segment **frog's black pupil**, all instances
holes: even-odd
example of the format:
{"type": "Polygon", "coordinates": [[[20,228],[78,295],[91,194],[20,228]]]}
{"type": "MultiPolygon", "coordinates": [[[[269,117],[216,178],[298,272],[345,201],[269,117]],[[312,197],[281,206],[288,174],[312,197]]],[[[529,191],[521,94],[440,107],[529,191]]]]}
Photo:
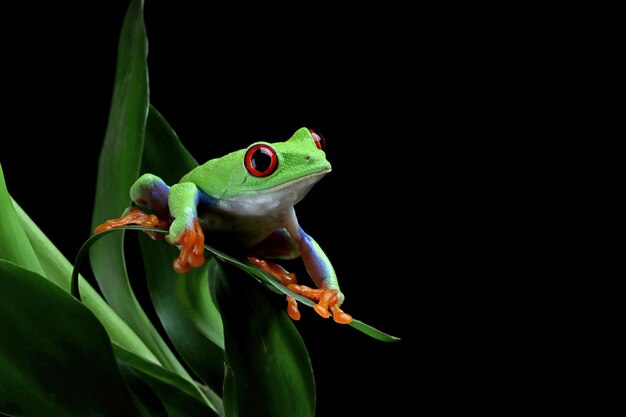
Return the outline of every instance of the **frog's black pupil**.
{"type": "Polygon", "coordinates": [[[264,148],[260,148],[253,152],[252,156],[251,161],[253,168],[260,172],[264,172],[271,166],[272,158],[270,151],[264,148]]]}

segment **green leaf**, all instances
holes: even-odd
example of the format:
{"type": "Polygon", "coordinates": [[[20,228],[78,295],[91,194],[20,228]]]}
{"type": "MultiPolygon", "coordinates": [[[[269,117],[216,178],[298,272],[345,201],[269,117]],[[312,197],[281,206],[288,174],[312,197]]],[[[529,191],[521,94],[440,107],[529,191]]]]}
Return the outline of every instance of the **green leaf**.
{"type": "MultiPolygon", "coordinates": [[[[136,372],[136,377],[141,378],[161,401],[169,417],[216,417],[220,415],[217,410],[209,408],[204,397],[192,383],[170,371],[147,361],[118,346],[113,345],[116,356],[121,363],[136,372]]],[[[135,394],[142,399],[149,399],[142,404],[152,404],[151,408],[154,408],[154,397],[139,393],[135,388],[135,394]]],[[[126,370],[125,377],[132,380],[130,373],[126,370]]],[[[221,410],[221,403],[217,409],[221,410]]],[[[136,380],[132,383],[137,384],[136,380]]]]}
{"type": "Polygon", "coordinates": [[[57,416],[71,417],[100,416],[139,416],[124,385],[108,337],[96,318],[79,302],[39,275],[6,261],[0,261],[0,357],[0,411],[7,414],[26,417],[57,416]]]}
{"type": "Polygon", "coordinates": [[[34,272],[44,274],[43,270],[38,260],[17,216],[6,186],[3,173],[2,167],[0,164],[0,259],[5,259],[34,272]]]}
{"type": "Polygon", "coordinates": [[[217,302],[221,312],[224,325],[227,378],[223,393],[226,416],[285,417],[312,417],[315,413],[315,390],[313,373],[306,347],[291,320],[278,305],[269,298],[270,294],[253,281],[249,280],[244,272],[237,268],[225,264],[221,267],[215,267],[210,278],[217,302]]]}
{"type": "MultiPolygon", "coordinates": [[[[92,226],[94,227],[108,219],[119,217],[130,204],[129,189],[138,175],[144,138],[144,132],[148,111],[148,77],[146,60],[148,47],[143,17],[143,2],[139,0],[132,0],[124,20],[119,42],[115,82],[107,129],[99,161],[96,192],[92,226]]],[[[100,245],[92,248],[90,254],[91,268],[108,303],[140,337],[163,365],[190,379],[189,375],[169,349],[141,307],[132,290],[127,274],[124,258],[124,234],[108,235],[100,245]]]]}
{"type": "Polygon", "coordinates": [[[198,377],[214,390],[221,392],[224,372],[223,332],[221,319],[215,307],[213,312],[209,307],[213,306],[208,287],[207,267],[198,268],[184,275],[174,273],[171,261],[178,256],[178,249],[164,241],[154,241],[142,233],[139,237],[149,291],[156,312],[167,334],[184,361],[198,377]],[[203,334],[190,318],[195,316],[196,321],[206,324],[214,338],[210,338],[203,334]],[[197,297],[210,304],[200,305],[196,308],[189,300],[197,297]],[[190,293],[189,288],[196,288],[199,293],[190,293]],[[179,296],[186,302],[181,304],[179,296]],[[189,308],[189,313],[183,307],[189,308]]]}

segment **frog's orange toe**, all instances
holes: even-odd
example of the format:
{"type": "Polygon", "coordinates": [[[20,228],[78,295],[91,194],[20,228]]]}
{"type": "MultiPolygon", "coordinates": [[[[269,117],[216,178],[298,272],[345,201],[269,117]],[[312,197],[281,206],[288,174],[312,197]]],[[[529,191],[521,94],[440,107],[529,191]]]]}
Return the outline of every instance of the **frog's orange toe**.
{"type": "Polygon", "coordinates": [[[287,312],[289,316],[292,320],[296,321],[300,320],[301,316],[296,300],[292,297],[290,296],[286,296],[287,302],[288,303],[287,312]]]}
{"type": "Polygon", "coordinates": [[[330,315],[327,308],[324,307],[319,304],[315,304],[313,307],[313,308],[317,313],[319,315],[324,318],[328,318],[331,316],[330,315]]]}
{"type": "Polygon", "coordinates": [[[339,307],[335,306],[331,306],[330,308],[333,315],[333,320],[338,323],[341,324],[348,324],[352,322],[352,316],[342,311],[339,307]]]}

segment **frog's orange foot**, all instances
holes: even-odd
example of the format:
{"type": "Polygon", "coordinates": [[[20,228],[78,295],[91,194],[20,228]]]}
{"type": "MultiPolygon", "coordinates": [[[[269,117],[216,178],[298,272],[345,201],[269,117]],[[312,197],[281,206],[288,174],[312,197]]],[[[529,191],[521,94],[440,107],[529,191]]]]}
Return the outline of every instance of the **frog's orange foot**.
{"type": "Polygon", "coordinates": [[[196,217],[193,223],[192,227],[186,229],[181,233],[180,237],[176,243],[180,246],[180,252],[179,257],[175,259],[173,265],[175,272],[182,274],[189,272],[192,267],[199,267],[203,265],[205,261],[204,254],[204,235],[197,217],[196,217]]]}
{"type": "MultiPolygon", "coordinates": [[[[108,220],[94,228],[94,234],[96,234],[118,227],[131,224],[144,226],[166,228],[168,224],[168,222],[158,219],[156,215],[152,214],[148,214],[133,206],[129,211],[120,218],[108,220]]],[[[154,239],[160,239],[164,237],[165,234],[151,231],[144,231],[154,239]]]]}
{"type": "Polygon", "coordinates": [[[289,284],[288,288],[297,294],[301,295],[315,302],[314,309],[319,315],[325,318],[330,318],[329,309],[334,321],[340,324],[348,324],[352,321],[352,317],[339,308],[340,304],[339,292],[335,289],[325,288],[311,288],[306,286],[294,284],[289,284]]]}

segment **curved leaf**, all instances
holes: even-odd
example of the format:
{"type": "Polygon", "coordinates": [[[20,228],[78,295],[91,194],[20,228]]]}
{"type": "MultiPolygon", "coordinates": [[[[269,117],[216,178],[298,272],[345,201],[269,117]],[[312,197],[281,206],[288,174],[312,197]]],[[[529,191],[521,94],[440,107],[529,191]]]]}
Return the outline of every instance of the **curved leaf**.
{"type": "Polygon", "coordinates": [[[224,325],[226,361],[228,372],[223,395],[226,415],[230,416],[312,417],[315,413],[315,388],[312,367],[305,345],[291,320],[278,305],[268,298],[269,294],[255,283],[246,278],[246,273],[230,265],[224,265],[220,267],[214,267],[210,282],[214,290],[216,300],[221,312],[224,325]]]}
{"type": "MultiPolygon", "coordinates": [[[[269,274],[251,265],[245,263],[212,247],[205,245],[205,249],[212,253],[219,260],[235,266],[254,278],[275,293],[289,295],[296,299],[303,304],[311,307],[315,304],[312,301],[293,292],[281,284],[269,274]]],[[[106,231],[97,235],[90,237],[83,245],[75,263],[75,267],[72,280],[73,284],[73,289],[72,294],[77,296],[78,292],[76,287],[77,283],[78,269],[83,256],[84,251],[103,235],[114,231],[127,230],[136,230],[153,231],[167,234],[167,230],[152,227],[148,227],[129,225],[106,231]]],[[[381,331],[357,319],[353,319],[349,326],[358,330],[369,336],[381,341],[388,342],[395,342],[401,339],[381,331]]]]}
{"type": "Polygon", "coordinates": [[[97,319],[83,306],[56,286],[39,275],[5,261],[0,261],[0,359],[0,412],[26,417],[55,416],[73,417],[96,416],[139,416],[124,385],[107,335],[97,319]]]}

